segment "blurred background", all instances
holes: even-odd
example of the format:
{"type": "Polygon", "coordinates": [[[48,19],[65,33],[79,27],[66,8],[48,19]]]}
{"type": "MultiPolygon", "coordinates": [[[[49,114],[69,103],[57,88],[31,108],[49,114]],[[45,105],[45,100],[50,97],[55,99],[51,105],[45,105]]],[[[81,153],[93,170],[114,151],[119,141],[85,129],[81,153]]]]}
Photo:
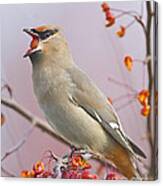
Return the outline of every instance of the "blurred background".
{"type": "MultiPolygon", "coordinates": [[[[143,86],[144,69],[140,63],[134,64],[132,72],[127,71],[123,63],[123,56],[130,55],[137,59],[145,59],[145,43],[142,28],[136,23],[127,29],[125,37],[119,39],[115,34],[121,25],[126,25],[132,21],[131,17],[124,16],[116,21],[116,23],[113,27],[105,28],[105,17],[101,7],[101,3],[95,2],[93,3],[80,3],[34,4],[0,5],[0,16],[1,28],[0,32],[1,42],[1,84],[8,83],[11,87],[13,91],[13,96],[17,102],[37,116],[44,119],[43,113],[41,111],[34,96],[33,91],[31,75],[32,71],[32,67],[29,58],[22,58],[29,45],[31,38],[22,32],[22,28],[28,28],[46,24],[55,24],[62,27],[69,44],[75,62],[90,76],[105,95],[113,100],[117,99],[120,95],[125,95],[129,93],[127,89],[107,79],[111,77],[123,83],[128,84],[138,91],[142,90],[143,86]]],[[[2,165],[8,170],[16,175],[20,174],[21,170],[26,169],[30,169],[33,163],[42,157],[45,151],[50,149],[60,156],[68,152],[69,148],[39,130],[35,128],[22,148],[5,160],[2,165]]],[[[128,136],[140,146],[148,157],[146,163],[150,161],[149,152],[149,145],[146,136],[146,118],[140,114],[140,106],[138,102],[132,98],[128,97],[124,99],[118,99],[114,104],[122,123],[124,129],[128,136]],[[134,100],[129,104],[125,104],[132,99],[134,100]]],[[[29,123],[21,116],[3,106],[1,108],[6,118],[6,122],[1,129],[1,144],[2,156],[10,149],[20,141],[30,128],[29,123]]],[[[143,5],[140,1],[120,2],[109,2],[110,7],[117,8],[124,10],[135,10],[141,13],[143,5]]],[[[1,96],[6,96],[5,90],[1,96]]]]}

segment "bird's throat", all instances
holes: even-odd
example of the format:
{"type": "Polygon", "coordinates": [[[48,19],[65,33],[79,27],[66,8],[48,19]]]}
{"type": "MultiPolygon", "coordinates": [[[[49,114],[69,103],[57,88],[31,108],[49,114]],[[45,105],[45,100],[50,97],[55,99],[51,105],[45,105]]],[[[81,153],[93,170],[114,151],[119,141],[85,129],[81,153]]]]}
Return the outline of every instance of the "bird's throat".
{"type": "Polygon", "coordinates": [[[32,54],[36,52],[35,50],[38,46],[39,42],[39,38],[36,36],[32,36],[32,41],[31,39],[30,47],[25,54],[24,57],[30,56],[32,54]]]}

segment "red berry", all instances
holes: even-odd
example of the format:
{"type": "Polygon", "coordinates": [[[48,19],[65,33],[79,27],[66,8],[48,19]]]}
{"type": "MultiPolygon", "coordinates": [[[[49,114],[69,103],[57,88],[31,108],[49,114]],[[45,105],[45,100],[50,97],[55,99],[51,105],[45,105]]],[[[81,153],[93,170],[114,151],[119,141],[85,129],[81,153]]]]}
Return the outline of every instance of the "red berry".
{"type": "Polygon", "coordinates": [[[116,180],[116,176],[115,173],[109,173],[106,178],[108,180],[116,180]]]}
{"type": "Polygon", "coordinates": [[[97,175],[93,174],[91,174],[88,170],[87,172],[86,170],[82,172],[81,179],[97,179],[98,178],[97,175]]]}
{"type": "Polygon", "coordinates": [[[109,10],[110,10],[110,8],[106,2],[105,2],[101,4],[102,10],[105,12],[109,10]]]}
{"type": "Polygon", "coordinates": [[[44,164],[43,162],[39,161],[38,161],[33,165],[33,169],[36,175],[43,173],[45,169],[44,164]]]}
{"type": "Polygon", "coordinates": [[[49,171],[45,171],[42,175],[43,178],[47,178],[52,176],[52,173],[49,171]]]}
{"type": "Polygon", "coordinates": [[[105,12],[106,20],[110,21],[113,17],[110,11],[106,11],[108,12],[105,12]]]}

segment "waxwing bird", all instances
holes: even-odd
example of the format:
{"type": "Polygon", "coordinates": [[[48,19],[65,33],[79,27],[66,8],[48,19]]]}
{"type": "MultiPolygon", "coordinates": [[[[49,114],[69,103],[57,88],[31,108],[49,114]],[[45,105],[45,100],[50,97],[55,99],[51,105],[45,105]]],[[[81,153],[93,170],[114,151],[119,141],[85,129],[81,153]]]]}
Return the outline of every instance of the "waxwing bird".
{"type": "Polygon", "coordinates": [[[107,99],[101,91],[96,86],[93,82],[74,62],[71,54],[69,50],[67,42],[60,29],[52,24],[29,29],[24,29],[25,32],[29,34],[32,38],[29,49],[23,57],[29,57],[32,63],[33,69],[32,75],[34,91],[40,106],[45,114],[46,118],[57,134],[58,134],[76,147],[86,149],[95,152],[114,164],[114,165],[126,178],[131,179],[137,176],[137,173],[134,161],[137,156],[146,157],[144,153],[127,137],[122,128],[120,120],[111,104],[109,104],[107,99]]]}

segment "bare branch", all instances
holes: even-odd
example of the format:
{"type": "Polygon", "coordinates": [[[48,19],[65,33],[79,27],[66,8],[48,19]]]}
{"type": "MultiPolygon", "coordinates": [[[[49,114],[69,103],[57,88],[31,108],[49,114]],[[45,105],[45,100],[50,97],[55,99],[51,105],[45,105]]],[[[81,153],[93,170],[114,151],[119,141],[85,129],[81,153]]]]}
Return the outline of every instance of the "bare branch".
{"type": "Polygon", "coordinates": [[[18,113],[22,116],[27,120],[31,123],[29,124],[36,125],[34,126],[40,129],[40,130],[57,139],[63,143],[68,145],[72,145],[70,143],[57,134],[56,133],[48,123],[42,120],[34,115],[30,112],[15,101],[16,100],[11,99],[1,98],[1,104],[13,110],[18,113]]]}
{"type": "Polygon", "coordinates": [[[6,84],[1,87],[1,91],[6,90],[7,90],[8,93],[11,99],[13,96],[12,88],[6,83],[6,84]]]}
{"type": "Polygon", "coordinates": [[[3,167],[1,165],[1,170],[6,176],[11,177],[15,177],[17,176],[7,170],[3,167]]]}
{"type": "Polygon", "coordinates": [[[47,158],[51,158],[55,160],[56,161],[58,161],[60,158],[55,154],[53,154],[55,153],[50,150],[47,150],[44,154],[43,158],[41,159],[47,158]],[[45,154],[49,153],[48,154],[50,155],[45,156],[45,154]]]}
{"type": "MultiPolygon", "coordinates": [[[[150,95],[148,101],[150,106],[152,104],[153,100],[152,94],[153,96],[155,95],[154,90],[155,82],[153,78],[152,65],[155,62],[153,62],[151,57],[152,53],[152,49],[151,44],[152,44],[151,40],[152,22],[154,21],[152,18],[156,19],[154,18],[155,14],[155,13],[152,12],[155,11],[155,7],[153,11],[152,9],[152,4],[150,1],[146,1],[147,20],[146,23],[147,30],[146,37],[146,58],[149,58],[148,60],[147,69],[149,82],[148,80],[148,88],[150,92],[150,95]],[[150,55],[150,58],[149,57],[150,55]]],[[[150,112],[150,113],[147,119],[147,125],[148,139],[149,141],[151,158],[150,163],[149,177],[153,177],[151,178],[153,179],[157,177],[157,138],[157,124],[154,125],[154,121],[152,117],[154,116],[152,116],[154,112],[150,112]]]]}
{"type": "Polygon", "coordinates": [[[134,16],[135,20],[140,24],[143,30],[145,35],[146,35],[147,31],[146,27],[144,23],[140,17],[134,16]]]}
{"type": "Polygon", "coordinates": [[[27,139],[31,133],[33,129],[33,126],[32,129],[29,130],[23,138],[23,139],[20,140],[15,146],[8,150],[5,154],[1,159],[1,162],[5,160],[7,157],[16,152],[24,145],[27,140],[27,139]]]}
{"type": "Polygon", "coordinates": [[[128,106],[135,101],[137,100],[133,98],[136,98],[134,97],[125,103],[121,105],[120,106],[115,108],[117,111],[121,111],[119,110],[123,109],[128,106]]]}
{"type": "Polygon", "coordinates": [[[126,11],[119,9],[111,8],[111,10],[116,12],[120,12],[120,14],[115,17],[118,18],[119,18],[125,15],[132,17],[136,20],[134,21],[137,21],[141,26],[142,27],[145,34],[146,36],[146,27],[143,21],[142,20],[142,14],[141,16],[138,12],[134,11],[126,11]]]}
{"type": "Polygon", "coordinates": [[[115,79],[111,77],[108,77],[108,81],[113,82],[113,83],[121,86],[131,91],[132,92],[137,93],[137,91],[131,86],[122,82],[120,82],[120,81],[115,79]]]}
{"type": "Polygon", "coordinates": [[[125,16],[125,14],[131,16],[136,16],[134,15],[139,16],[140,16],[138,12],[136,11],[125,11],[121,9],[115,8],[110,8],[111,10],[116,12],[123,13],[125,16]]]}

